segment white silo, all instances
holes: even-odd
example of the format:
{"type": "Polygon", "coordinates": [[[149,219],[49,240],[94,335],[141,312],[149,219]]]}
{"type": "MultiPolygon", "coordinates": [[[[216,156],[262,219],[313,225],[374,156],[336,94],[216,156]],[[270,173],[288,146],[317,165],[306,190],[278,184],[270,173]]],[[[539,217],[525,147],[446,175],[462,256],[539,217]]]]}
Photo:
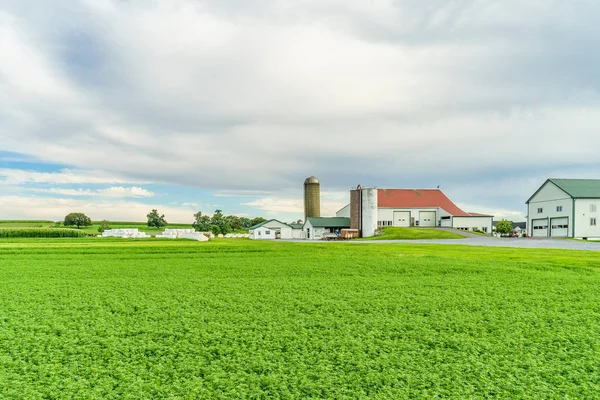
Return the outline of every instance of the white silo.
{"type": "Polygon", "coordinates": [[[361,192],[361,221],[362,237],[370,237],[374,236],[377,229],[378,207],[378,190],[375,188],[363,188],[361,192]]]}

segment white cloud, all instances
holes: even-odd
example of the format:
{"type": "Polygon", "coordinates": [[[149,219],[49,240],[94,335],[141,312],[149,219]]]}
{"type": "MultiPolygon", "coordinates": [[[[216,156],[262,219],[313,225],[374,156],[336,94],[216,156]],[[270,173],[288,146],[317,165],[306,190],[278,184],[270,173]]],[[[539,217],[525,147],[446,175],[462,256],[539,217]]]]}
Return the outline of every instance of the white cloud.
{"type": "Polygon", "coordinates": [[[65,215],[71,212],[83,212],[93,220],[99,220],[106,219],[116,221],[145,221],[147,213],[156,207],[162,215],[164,213],[168,222],[189,223],[193,222],[193,213],[188,209],[159,204],[145,204],[133,201],[115,200],[96,200],[92,201],[85,199],[32,197],[22,196],[0,196],[0,218],[5,219],[49,219],[57,221],[63,219],[65,215]]]}
{"type": "Polygon", "coordinates": [[[545,7],[541,2],[508,0],[493,5],[475,1],[435,1],[427,8],[416,2],[337,0],[286,2],[160,1],[140,2],[58,0],[31,8],[18,1],[7,1],[0,12],[0,130],[4,149],[61,164],[67,160],[75,169],[54,174],[0,170],[0,183],[19,185],[29,183],[99,183],[108,184],[167,183],[218,190],[220,195],[258,195],[253,205],[265,210],[302,210],[301,203],[286,194],[312,173],[320,177],[326,190],[341,190],[359,183],[381,186],[414,187],[450,183],[455,189],[472,183],[485,188],[486,200],[458,191],[452,199],[501,210],[519,208],[531,185],[523,182],[567,170],[575,164],[592,176],[600,176],[596,150],[600,145],[600,99],[597,72],[600,62],[592,39],[600,35],[596,21],[600,5],[592,2],[545,7]],[[519,184],[496,187],[499,176],[520,178],[519,184]]]}
{"type": "Polygon", "coordinates": [[[64,189],[60,188],[38,189],[31,189],[31,191],[42,193],[54,194],[68,196],[94,196],[116,198],[139,197],[154,197],[154,193],[143,188],[133,186],[135,187],[111,187],[104,189],[64,189]]]}
{"type": "Polygon", "coordinates": [[[0,184],[19,185],[33,183],[68,184],[108,184],[131,183],[145,183],[142,181],[119,177],[101,170],[62,169],[58,172],[41,172],[30,170],[4,168],[0,168],[0,184]]]}
{"type": "MultiPolygon", "coordinates": [[[[243,205],[254,207],[272,214],[284,213],[289,214],[293,214],[299,217],[303,216],[304,208],[303,198],[285,198],[274,196],[271,197],[265,197],[249,202],[243,203],[243,205]]],[[[320,206],[321,210],[321,216],[335,216],[336,212],[349,203],[344,198],[349,196],[349,191],[344,197],[344,194],[336,192],[332,193],[326,192],[322,193],[320,206]]]]}

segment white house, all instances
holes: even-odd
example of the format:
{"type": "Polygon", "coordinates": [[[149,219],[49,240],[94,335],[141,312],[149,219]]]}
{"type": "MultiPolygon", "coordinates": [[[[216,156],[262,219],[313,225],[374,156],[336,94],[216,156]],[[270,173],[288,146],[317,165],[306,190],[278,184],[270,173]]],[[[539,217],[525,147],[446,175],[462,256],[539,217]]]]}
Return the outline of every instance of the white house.
{"type": "Polygon", "coordinates": [[[457,207],[440,189],[379,189],[359,187],[351,192],[351,203],[337,212],[336,217],[350,217],[352,228],[361,230],[364,237],[374,235],[374,226],[379,227],[395,226],[402,227],[450,227],[463,230],[478,230],[491,234],[492,228],[493,216],[484,214],[466,212],[457,207]]]}
{"type": "Polygon", "coordinates": [[[350,218],[344,217],[310,217],[304,222],[303,229],[303,237],[307,239],[314,240],[323,239],[324,235],[331,233],[332,234],[338,233],[343,229],[350,228],[350,218]]]}
{"type": "Polygon", "coordinates": [[[557,237],[592,238],[600,238],[600,227],[598,223],[600,219],[600,180],[592,179],[548,179],[527,201],[527,234],[532,237],[557,237]]]}
{"type": "Polygon", "coordinates": [[[255,225],[249,229],[249,238],[262,240],[269,239],[302,239],[302,225],[298,224],[287,224],[275,219],[272,219],[255,225]]]}

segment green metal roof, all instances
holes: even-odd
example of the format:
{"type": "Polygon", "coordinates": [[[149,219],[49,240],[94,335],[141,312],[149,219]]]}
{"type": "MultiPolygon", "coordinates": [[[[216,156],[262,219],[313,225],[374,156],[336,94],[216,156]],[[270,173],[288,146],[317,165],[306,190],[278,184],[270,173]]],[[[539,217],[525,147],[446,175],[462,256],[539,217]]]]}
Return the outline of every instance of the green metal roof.
{"type": "Polygon", "coordinates": [[[338,228],[346,227],[350,227],[350,218],[344,217],[309,217],[306,222],[310,222],[313,227],[338,228]]]}
{"type": "Polygon", "coordinates": [[[276,219],[270,219],[272,220],[268,220],[255,225],[249,228],[249,230],[253,230],[261,227],[273,221],[275,221],[281,223],[281,224],[291,226],[276,219]]]}
{"type": "Polygon", "coordinates": [[[548,180],[553,183],[572,197],[575,198],[600,198],[600,179],[556,179],[552,178],[548,180]]]}
{"type": "Polygon", "coordinates": [[[572,198],[600,198],[600,179],[565,179],[551,178],[546,180],[534,194],[528,199],[526,203],[529,203],[534,196],[549,182],[554,184],[572,198]]]}
{"type": "Polygon", "coordinates": [[[304,224],[293,223],[287,224],[290,226],[294,229],[302,229],[303,225],[304,224]]]}

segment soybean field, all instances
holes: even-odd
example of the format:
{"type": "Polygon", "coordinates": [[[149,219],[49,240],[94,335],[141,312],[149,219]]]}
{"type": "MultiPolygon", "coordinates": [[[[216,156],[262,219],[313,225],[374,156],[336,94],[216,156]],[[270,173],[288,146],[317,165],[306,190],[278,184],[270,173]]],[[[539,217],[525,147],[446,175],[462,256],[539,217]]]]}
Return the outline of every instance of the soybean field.
{"type": "Polygon", "coordinates": [[[374,243],[289,243],[223,239],[206,242],[85,238],[17,239],[0,239],[0,398],[247,398],[251,399],[292,398],[595,398],[600,392],[600,252],[374,243]]]}

